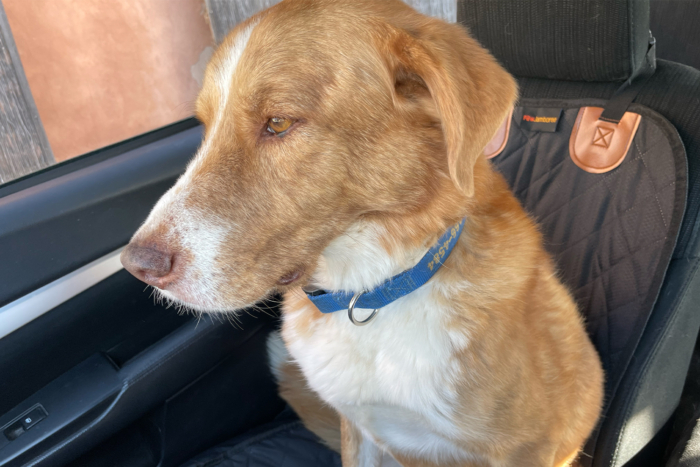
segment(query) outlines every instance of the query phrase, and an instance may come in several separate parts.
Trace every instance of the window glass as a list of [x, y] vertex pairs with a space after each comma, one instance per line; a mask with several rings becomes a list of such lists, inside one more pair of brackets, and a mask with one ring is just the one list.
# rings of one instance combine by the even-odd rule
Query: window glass
[[192, 115], [195, 98], [200, 86], [204, 67], [213, 50], [214, 43], [203, 0], [2, 0], [27, 80], [56, 161], [60, 162], [186, 118]]

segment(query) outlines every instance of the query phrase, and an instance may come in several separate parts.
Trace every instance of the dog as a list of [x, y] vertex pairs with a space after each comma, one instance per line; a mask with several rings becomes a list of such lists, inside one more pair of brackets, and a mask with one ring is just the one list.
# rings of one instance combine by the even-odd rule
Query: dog
[[[602, 367], [572, 297], [559, 279], [539, 231], [482, 152], [518, 98], [515, 80], [462, 27], [418, 14], [400, 1], [285, 0], [238, 25], [218, 47], [206, 69], [203, 86], [196, 103], [196, 115], [206, 129], [202, 145], [179, 181], [161, 198], [122, 254], [124, 268], [154, 287], [162, 298], [201, 312], [215, 313], [243, 309], [276, 292], [284, 294], [282, 337], [284, 344], [271, 342], [273, 366], [282, 393], [312, 430], [341, 451], [343, 467], [376, 466], [383, 462], [411, 466], [570, 466], [598, 421], [603, 391]], [[377, 307], [371, 304], [379, 289], [392, 296]], [[328, 296], [341, 310], [320, 310]], [[406, 275], [423, 277], [404, 291]]]

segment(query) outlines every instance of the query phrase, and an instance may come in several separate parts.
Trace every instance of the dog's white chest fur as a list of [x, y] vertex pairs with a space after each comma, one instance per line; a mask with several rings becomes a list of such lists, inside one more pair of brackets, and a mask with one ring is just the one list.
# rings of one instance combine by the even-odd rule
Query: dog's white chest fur
[[[285, 315], [285, 336], [289, 351], [302, 368], [311, 386], [321, 397], [354, 423], [368, 436], [380, 445], [398, 452], [445, 460], [468, 457], [469, 455], [450, 441], [457, 433], [454, 423], [457, 389], [462, 370], [454, 353], [468, 344], [468, 337], [462, 333], [449, 333], [445, 325], [444, 310], [437, 309], [434, 286], [430, 283], [383, 308], [371, 323], [363, 327], [354, 326], [349, 320], [346, 312], [340, 311], [312, 324], [311, 332], [295, 333], [295, 320], [303, 320], [309, 309], [289, 310]], [[371, 271], [383, 270], [382, 280], [415, 264], [425, 251], [397, 260], [374, 249], [377, 232], [371, 227], [351, 232], [352, 242], [343, 235], [326, 252], [356, 247], [360, 251], [374, 250], [374, 264], [359, 265]], [[373, 288], [371, 274], [352, 269], [358, 262], [345, 262], [342, 271], [333, 271], [333, 260], [327, 261], [320, 267], [321, 283], [350, 281], [361, 277], [371, 283], [357, 284], [342, 284], [341, 289]], [[354, 257], [352, 252], [342, 251], [344, 258]], [[406, 261], [414, 264], [397, 264]]]
[[[454, 457], [462, 457], [463, 452], [448, 440], [457, 434], [453, 421], [457, 393], [455, 385], [462, 370], [452, 353], [456, 346], [425, 301], [432, 289], [427, 286], [384, 308], [373, 322], [363, 327], [354, 326], [343, 312], [338, 312], [319, 324], [310, 335], [288, 339], [290, 353], [302, 368], [312, 388], [325, 400], [374, 439], [379, 444], [398, 451], [432, 457], [452, 453]], [[290, 323], [301, 316], [301, 311], [284, 316]]]

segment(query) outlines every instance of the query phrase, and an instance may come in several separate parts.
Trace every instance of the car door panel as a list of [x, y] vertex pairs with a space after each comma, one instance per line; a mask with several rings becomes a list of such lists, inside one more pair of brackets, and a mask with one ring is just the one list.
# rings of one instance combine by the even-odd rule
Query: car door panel
[[[182, 456], [271, 417], [282, 408], [265, 363], [265, 336], [276, 324], [275, 314], [242, 314], [234, 324], [225, 319], [195, 318], [154, 302], [149, 290], [117, 264], [118, 254], [161, 195], [173, 184], [201, 143], [202, 128], [189, 121], [124, 144], [122, 148], [110, 148], [110, 154], [98, 153], [94, 162], [88, 157], [49, 169], [19, 181], [0, 188], [0, 331], [0, 450], [0, 465], [63, 465], [96, 449], [104, 454], [109, 438], [134, 426], [142, 426], [154, 413], [169, 412], [160, 418], [155, 431], [161, 436], [152, 454], [155, 459], [184, 460]], [[47, 417], [9, 440], [3, 431], [15, 427], [37, 406]], [[196, 436], [177, 435], [173, 427], [190, 422], [199, 427]], [[225, 409], [230, 416], [209, 423], [203, 413]], [[241, 404], [240, 400], [269, 402], [255, 405]], [[207, 401], [198, 401], [193, 395], [209, 394]], [[236, 379], [237, 372], [248, 376]]]
[[197, 126], [135, 148], [118, 155], [0, 198], [0, 252], [3, 266], [0, 270], [0, 307], [5, 305], [42, 286], [126, 244], [133, 233], [145, 218], [155, 202], [174, 182], [196, 150], [201, 140], [201, 127]]

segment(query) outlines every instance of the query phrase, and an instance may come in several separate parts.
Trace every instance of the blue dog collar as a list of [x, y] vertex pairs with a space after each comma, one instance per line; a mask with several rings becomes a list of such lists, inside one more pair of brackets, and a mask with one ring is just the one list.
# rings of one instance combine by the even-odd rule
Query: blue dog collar
[[[371, 291], [365, 291], [357, 293], [339, 292], [332, 293], [321, 290], [307, 293], [308, 297], [322, 313], [330, 313], [342, 310], [348, 310], [351, 321], [359, 325], [368, 323], [374, 316], [377, 310], [410, 293], [422, 286], [434, 275], [451, 253], [464, 227], [465, 219], [462, 219], [459, 223], [453, 226], [444, 233], [437, 242], [424, 256], [416, 266], [397, 275], [392, 277]], [[366, 321], [355, 321], [352, 312], [355, 307], [376, 310]]]

